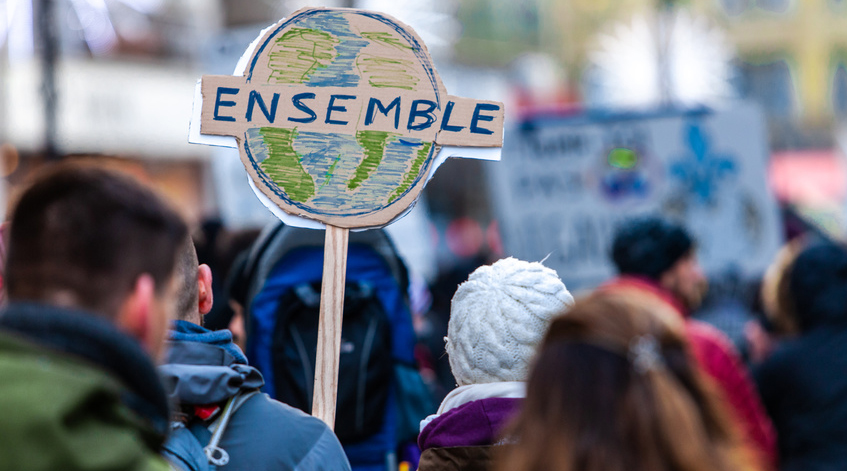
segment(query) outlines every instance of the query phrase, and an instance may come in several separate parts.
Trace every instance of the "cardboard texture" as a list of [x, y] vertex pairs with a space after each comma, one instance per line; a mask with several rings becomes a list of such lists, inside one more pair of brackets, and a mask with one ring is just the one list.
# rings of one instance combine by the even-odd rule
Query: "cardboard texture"
[[411, 28], [384, 14], [352, 9], [305, 8], [267, 30], [251, 56], [242, 76], [203, 76], [200, 134], [236, 137], [243, 165], [260, 191], [287, 213], [343, 228], [376, 227], [389, 223], [412, 205], [426, 183], [440, 146], [495, 147], [502, 146], [504, 108], [502, 103], [449, 96], [435, 70], [426, 47]]

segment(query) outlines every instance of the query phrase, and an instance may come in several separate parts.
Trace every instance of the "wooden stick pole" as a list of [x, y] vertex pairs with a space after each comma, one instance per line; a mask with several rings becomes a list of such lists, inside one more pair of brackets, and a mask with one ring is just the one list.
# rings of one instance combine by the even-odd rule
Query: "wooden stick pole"
[[335, 421], [343, 307], [346, 273], [349, 229], [327, 225], [326, 229], [323, 273], [320, 306], [312, 415], [322, 420], [333, 430]]

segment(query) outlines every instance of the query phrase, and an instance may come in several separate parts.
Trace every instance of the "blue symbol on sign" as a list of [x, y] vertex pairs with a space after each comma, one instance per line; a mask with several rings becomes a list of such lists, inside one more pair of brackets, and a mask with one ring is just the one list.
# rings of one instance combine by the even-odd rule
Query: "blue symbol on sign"
[[696, 124], [688, 124], [684, 135], [687, 139], [690, 152], [680, 160], [672, 164], [670, 168], [671, 177], [678, 179], [692, 199], [703, 205], [709, 205], [713, 203], [719, 186], [724, 179], [737, 173], [737, 166], [735, 162], [730, 156], [713, 152], [710, 148], [709, 136]]

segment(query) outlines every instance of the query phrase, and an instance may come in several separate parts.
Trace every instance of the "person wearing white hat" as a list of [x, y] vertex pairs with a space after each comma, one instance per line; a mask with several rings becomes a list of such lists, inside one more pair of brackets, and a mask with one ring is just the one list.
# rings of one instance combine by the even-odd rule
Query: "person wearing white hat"
[[536, 349], [553, 318], [566, 312], [575, 301], [555, 271], [539, 263], [507, 258], [488, 266], [483, 266], [474, 271], [466, 282], [460, 285], [452, 300], [446, 348], [451, 368], [458, 387], [447, 395], [436, 414], [422, 421], [419, 442], [422, 452], [419, 470], [486, 469], [490, 461], [490, 453], [501, 430], [516, 412], [525, 392], [525, 383]]

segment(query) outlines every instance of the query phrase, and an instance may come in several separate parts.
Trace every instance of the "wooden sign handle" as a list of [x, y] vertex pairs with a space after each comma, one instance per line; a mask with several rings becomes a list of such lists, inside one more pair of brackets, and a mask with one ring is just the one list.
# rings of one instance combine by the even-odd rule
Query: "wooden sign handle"
[[320, 304], [319, 319], [312, 415], [324, 421], [330, 428], [334, 429], [336, 409], [341, 335], [345, 286], [349, 229], [326, 225], [324, 260]]

